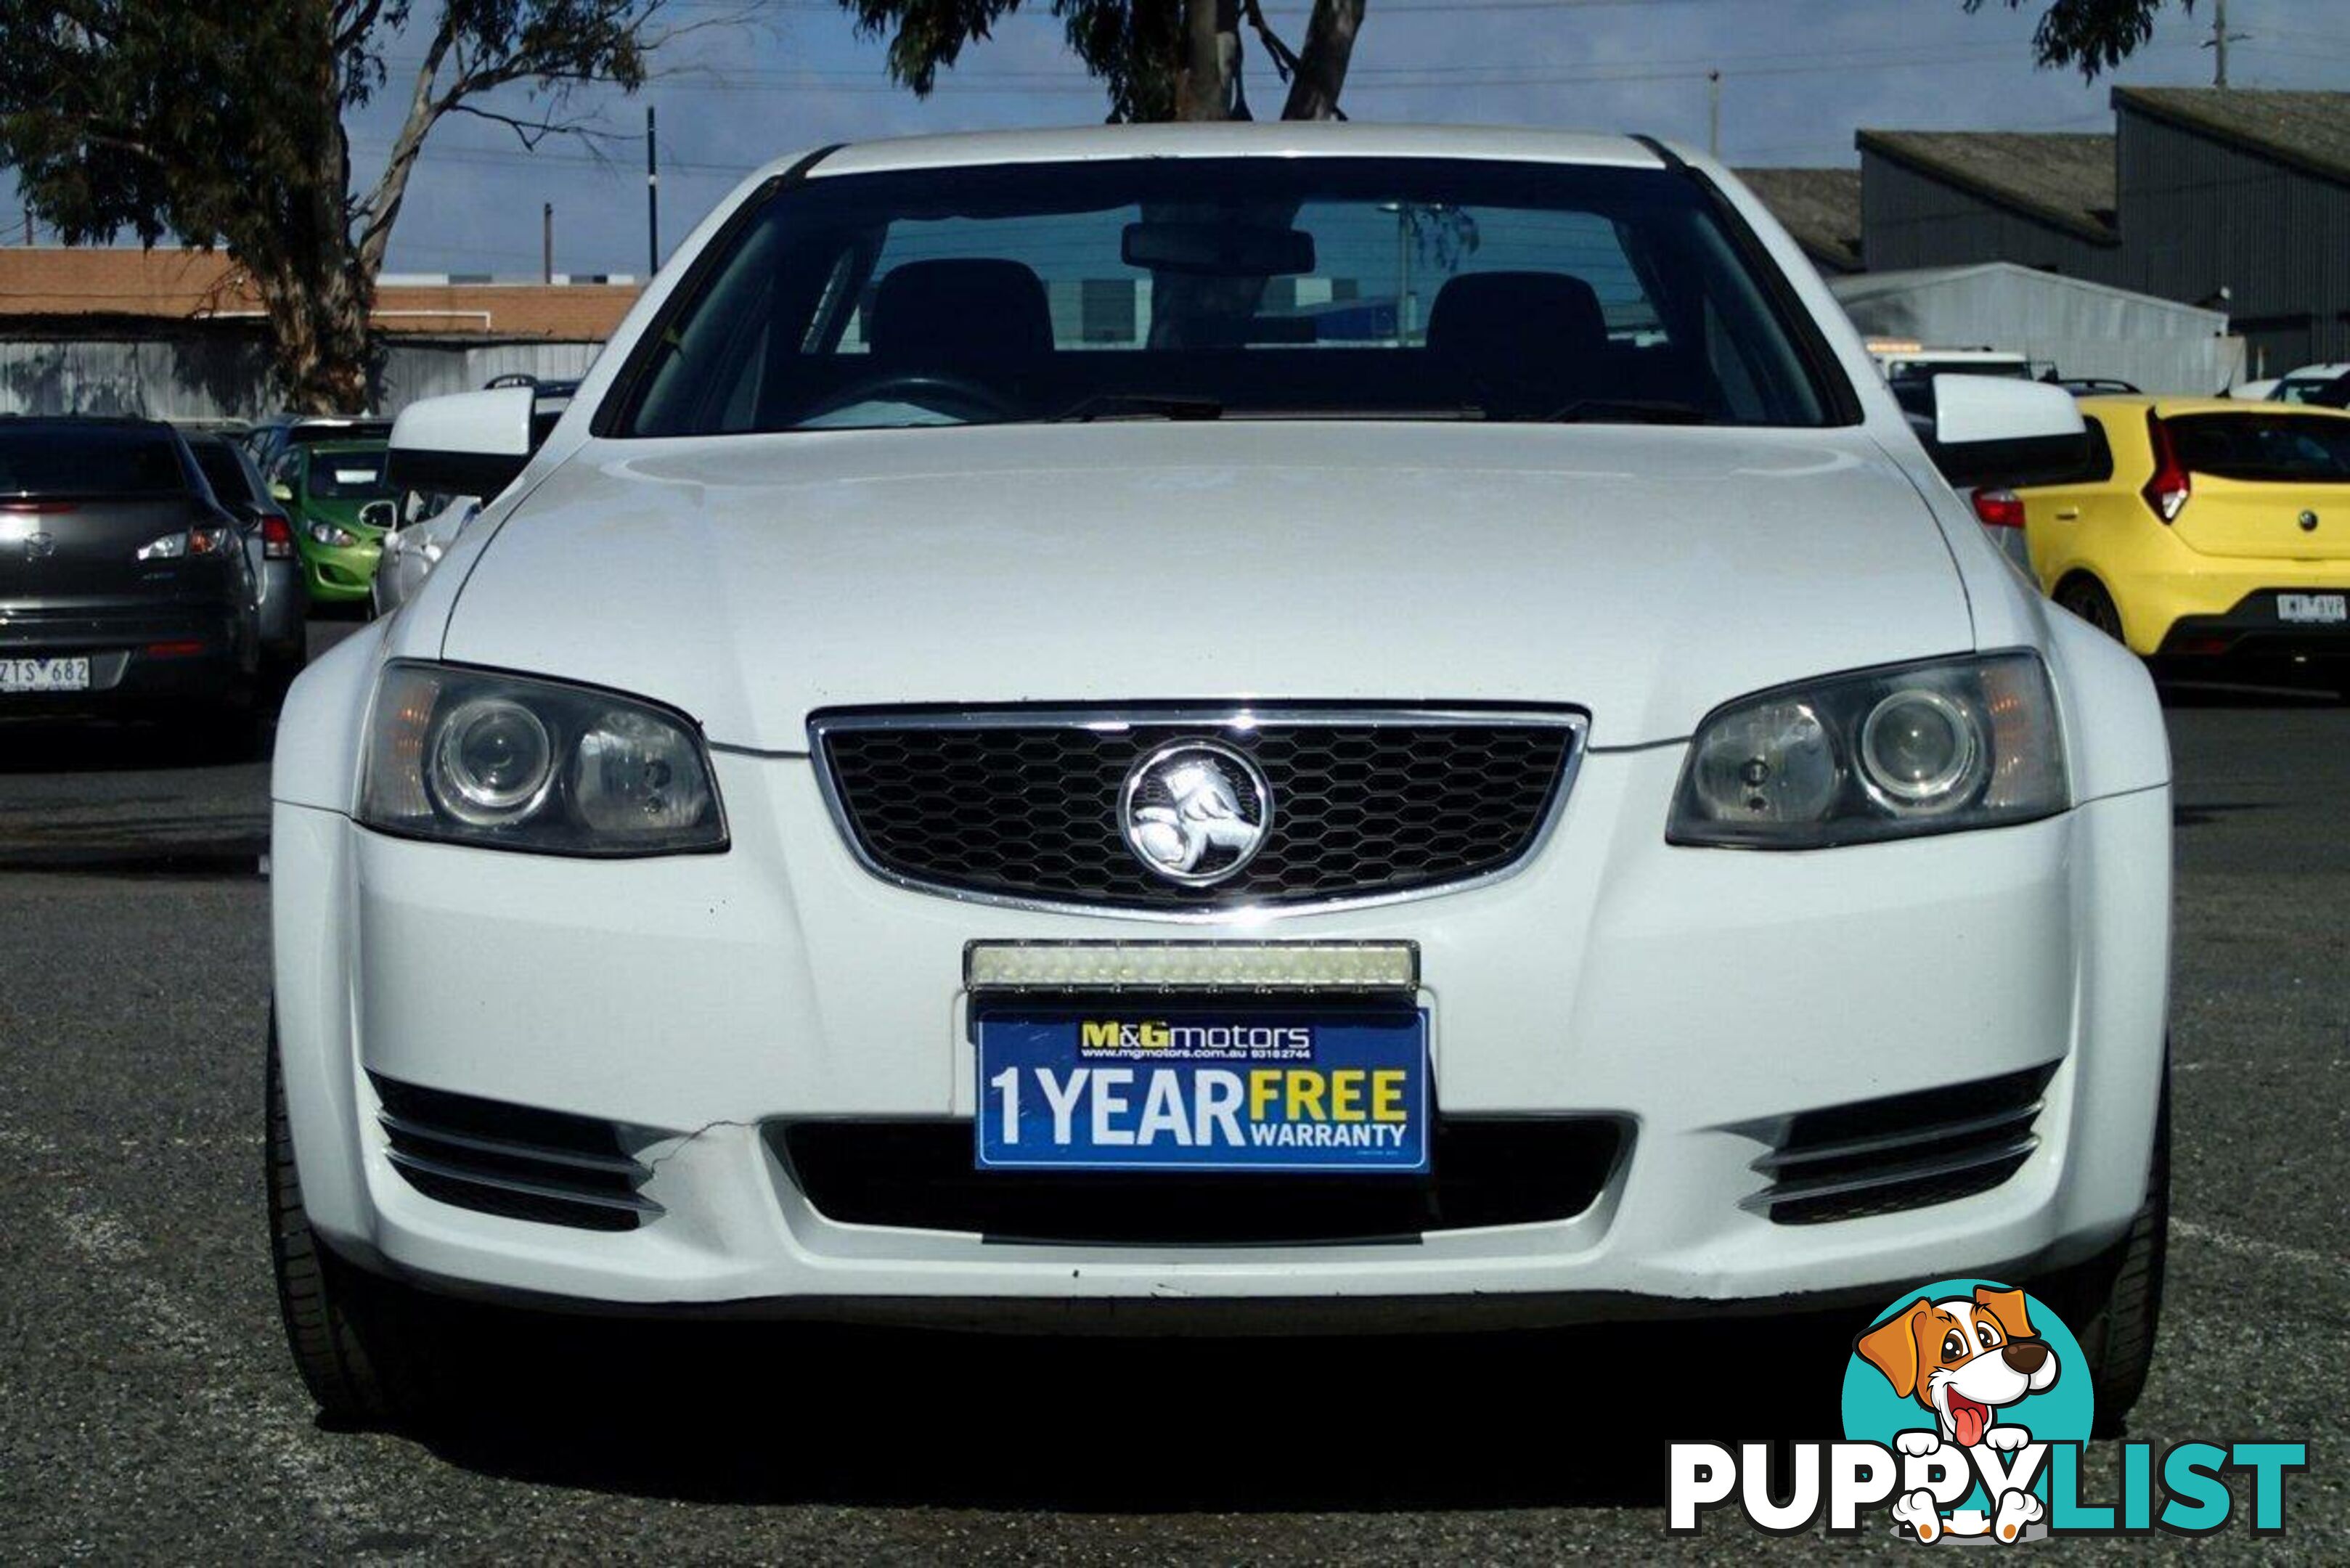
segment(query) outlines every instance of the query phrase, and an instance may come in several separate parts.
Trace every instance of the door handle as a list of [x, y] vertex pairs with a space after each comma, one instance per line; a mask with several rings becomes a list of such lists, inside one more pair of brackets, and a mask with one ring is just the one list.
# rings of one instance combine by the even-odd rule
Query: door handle
[[2077, 506], [2059, 508], [2054, 514], [2056, 519], [2065, 521], [2077, 520], [2081, 514], [2080, 510]]

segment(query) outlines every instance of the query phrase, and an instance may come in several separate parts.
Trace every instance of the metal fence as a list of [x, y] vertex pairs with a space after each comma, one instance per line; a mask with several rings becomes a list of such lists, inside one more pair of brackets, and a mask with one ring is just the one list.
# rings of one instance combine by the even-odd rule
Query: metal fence
[[[266, 354], [256, 338], [238, 334], [209, 333], [156, 338], [0, 338], [0, 414], [125, 414], [185, 420], [253, 419], [277, 406], [269, 386]], [[401, 340], [388, 345], [376, 378], [375, 411], [391, 413], [416, 399], [479, 388], [494, 376], [520, 371], [547, 379], [576, 379], [592, 364], [602, 345], [591, 342]]]

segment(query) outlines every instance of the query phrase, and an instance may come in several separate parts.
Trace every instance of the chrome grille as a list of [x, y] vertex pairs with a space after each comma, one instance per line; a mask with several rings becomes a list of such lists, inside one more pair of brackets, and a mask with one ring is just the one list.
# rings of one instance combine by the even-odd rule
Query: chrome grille
[[[1568, 789], [1585, 721], [1573, 712], [1284, 708], [1279, 710], [1009, 711], [973, 713], [833, 712], [811, 723], [821, 775], [840, 826], [869, 869], [901, 883], [972, 898], [1032, 904], [1121, 909], [1203, 919], [1236, 908], [1274, 909], [1399, 898], [1503, 875], [1531, 854]], [[1126, 845], [1117, 812], [1128, 770], [1161, 747], [1203, 739], [1243, 751], [1263, 774], [1276, 805], [1262, 851], [1232, 878], [1208, 887], [1182, 886], [1152, 874]]]

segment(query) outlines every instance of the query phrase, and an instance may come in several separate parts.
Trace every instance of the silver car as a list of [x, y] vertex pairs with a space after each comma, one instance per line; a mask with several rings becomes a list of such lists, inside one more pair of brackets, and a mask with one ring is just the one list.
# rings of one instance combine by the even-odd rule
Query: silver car
[[370, 586], [373, 614], [379, 617], [390, 614], [416, 595], [427, 576], [481, 507], [480, 500], [472, 496], [449, 496], [409, 492], [399, 501], [369, 504], [395, 513], [387, 522], [380, 561]]
[[239, 520], [244, 549], [258, 585], [260, 632], [265, 679], [280, 691], [307, 664], [305, 598], [290, 523], [279, 503], [271, 497], [260, 472], [245, 448], [227, 433], [190, 431], [182, 433], [217, 502]]

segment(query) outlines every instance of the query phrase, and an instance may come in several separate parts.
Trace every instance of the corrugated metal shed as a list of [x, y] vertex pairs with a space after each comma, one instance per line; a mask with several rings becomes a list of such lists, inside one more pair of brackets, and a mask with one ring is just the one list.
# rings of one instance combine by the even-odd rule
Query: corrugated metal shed
[[1889, 269], [1946, 268], [1997, 259], [2196, 305], [2224, 305], [2248, 348], [2248, 375], [2276, 375], [2305, 363], [2350, 359], [2350, 93], [2193, 88], [2115, 88], [2115, 136], [1862, 130], [1864, 253], [1872, 266]]
[[2251, 349], [2252, 374], [2274, 376], [2303, 364], [2350, 359], [2350, 93], [2120, 88], [2114, 95], [2120, 137], [2121, 198], [2126, 210], [2131, 286], [2178, 298], [2200, 299], [2226, 287], [2231, 314]]
[[2230, 319], [2220, 313], [2007, 263], [1989, 263], [1965, 266], [1872, 274], [1830, 279], [1830, 286], [1856, 327], [1866, 336], [1915, 339], [1931, 346], [1998, 348], [2053, 362], [2066, 376], [2117, 377], [2153, 392], [2209, 395], [2232, 383], [2241, 341], [2226, 336]]
[[[251, 419], [275, 407], [257, 332], [215, 330], [172, 336], [102, 338], [0, 338], [0, 413], [39, 414], [75, 413], [127, 414], [178, 419]], [[377, 409], [389, 413], [419, 398], [478, 389], [495, 375], [521, 371], [551, 380], [582, 375], [601, 349], [597, 343], [432, 341], [405, 337], [387, 346], [378, 381]]]
[[1734, 171], [1789, 232], [1824, 274], [1852, 273], [1862, 268], [1861, 173], [1856, 168], [1744, 168]]
[[2004, 260], [2101, 278], [2116, 265], [2115, 140], [2112, 136], [1864, 130], [1855, 138], [1862, 158], [1864, 252], [1872, 268], [1893, 270]]

